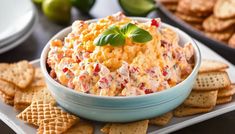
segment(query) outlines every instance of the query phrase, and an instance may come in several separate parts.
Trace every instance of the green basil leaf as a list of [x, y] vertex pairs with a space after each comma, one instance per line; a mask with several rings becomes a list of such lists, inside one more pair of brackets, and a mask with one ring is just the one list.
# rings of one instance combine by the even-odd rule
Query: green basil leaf
[[139, 28], [135, 25], [131, 23], [129, 23], [121, 27], [121, 32], [126, 36], [127, 36], [137, 29]]
[[121, 45], [125, 44], [125, 37], [121, 34], [112, 34], [106, 37], [106, 39], [107, 37], [109, 41], [108, 42], [110, 45], [115, 46], [123, 46]]
[[126, 36], [132, 39], [132, 41], [139, 43], [144, 43], [149, 41], [153, 39], [152, 38], [151, 34], [147, 31], [138, 27], [135, 25], [131, 23], [129, 23], [125, 25], [121, 28], [121, 32]]
[[103, 46], [109, 44], [113, 46], [119, 46], [124, 44], [125, 42], [125, 38], [118, 27], [116, 26], [112, 26], [110, 27], [106, 30], [94, 40], [94, 44], [97, 46]]
[[144, 43], [152, 40], [152, 37], [150, 33], [143, 29], [139, 28], [137, 29], [130, 34], [129, 37], [131, 37], [134, 42], [140, 43]]

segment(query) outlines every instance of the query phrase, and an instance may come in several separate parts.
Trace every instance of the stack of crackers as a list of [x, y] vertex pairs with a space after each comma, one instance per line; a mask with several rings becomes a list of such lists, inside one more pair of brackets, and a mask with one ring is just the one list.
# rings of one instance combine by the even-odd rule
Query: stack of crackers
[[176, 11], [178, 3], [179, 0], [156, 0], [162, 3], [169, 11], [174, 12]]
[[54, 100], [50, 94], [49, 90], [46, 87], [43, 75], [42, 74], [40, 68], [35, 68], [27, 61], [20, 61], [20, 62], [9, 64], [5, 63], [1, 63], [0, 66], [1, 70], [0, 77], [0, 96], [3, 101], [8, 104], [13, 106], [17, 110], [22, 110], [29, 106], [33, 101], [40, 100], [44, 101], [49, 102]]
[[213, 7], [215, 2], [215, 0], [180, 0], [177, 7], [177, 12], [176, 10], [175, 15], [183, 20], [192, 26], [199, 30], [202, 30], [202, 24], [205, 18], [209, 16], [213, 11]]
[[38, 127], [37, 132], [39, 134], [88, 134], [92, 134], [94, 130], [93, 124], [87, 121], [81, 120], [80, 119], [80, 118], [73, 115], [64, 111], [55, 105], [55, 103], [48, 103], [41, 101], [34, 101], [33, 103], [22, 112], [18, 115], [16, 116], [20, 119], [23, 120], [28, 123], [34, 125]]
[[[80, 118], [65, 111], [56, 105], [55, 101], [47, 88], [42, 74], [40, 68], [35, 68], [26, 61], [21, 61], [19, 62], [10, 64], [2, 63], [0, 65], [0, 95], [3, 101], [8, 104], [13, 105], [16, 110], [24, 110], [17, 115], [18, 118], [37, 127], [37, 133], [40, 134], [52, 133], [59, 134], [63, 133], [66, 134], [94, 134], [94, 127], [91, 122]], [[210, 111], [214, 109], [218, 105], [231, 102], [235, 91], [235, 84], [232, 84], [226, 71], [228, 69], [228, 65], [221, 62], [210, 60], [203, 60], [197, 79], [189, 96], [181, 105], [174, 110], [157, 117], [140, 121], [125, 123], [106, 123], [100, 131], [105, 134], [147, 134], [148, 126], [151, 125], [164, 126], [168, 124], [174, 116], [179, 117], [189, 116]]]
[[174, 116], [175, 116], [179, 117], [192, 115], [211, 111], [217, 105], [227, 103], [231, 101], [233, 96], [235, 92], [235, 85], [230, 83], [231, 82], [227, 73], [226, 70], [228, 67], [228, 65], [221, 62], [210, 60], [203, 60], [200, 70], [195, 83], [193, 87], [192, 91], [189, 96], [184, 102], [183, 104], [174, 110]]
[[214, 10], [213, 14], [209, 17], [203, 22], [203, 27], [206, 35], [220, 41], [227, 43], [232, 47], [235, 48], [235, 0], [217, 0], [216, 4], [215, 2]]
[[[235, 0], [179, 0], [178, 5], [176, 5], [176, 11], [169, 9], [171, 11], [178, 17], [189, 24], [193, 27], [203, 32], [209, 37], [222, 42], [227, 43], [229, 47], [235, 48]], [[168, 8], [167, 5], [166, 8]]]

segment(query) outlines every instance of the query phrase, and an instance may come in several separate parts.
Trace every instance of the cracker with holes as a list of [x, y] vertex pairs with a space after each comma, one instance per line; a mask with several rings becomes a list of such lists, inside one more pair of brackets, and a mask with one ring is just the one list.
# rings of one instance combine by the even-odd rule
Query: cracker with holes
[[229, 96], [225, 97], [221, 97], [217, 98], [216, 104], [219, 105], [219, 104], [223, 104], [228, 103], [232, 101], [232, 96]]
[[93, 134], [94, 132], [94, 127], [92, 123], [87, 121], [82, 120], [80, 121], [75, 124], [65, 132], [62, 134]]
[[223, 20], [218, 18], [213, 15], [211, 15], [211, 16], [204, 20], [203, 25], [203, 29], [204, 27], [205, 31], [214, 32], [218, 32], [223, 31], [229, 28], [232, 28], [235, 23], [235, 18]]
[[10, 64], [8, 68], [4, 70], [0, 73], [0, 79], [2, 79], [6, 81], [10, 82], [14, 84], [20, 88], [24, 89], [25, 88], [32, 82], [34, 75], [34, 69], [31, 64], [27, 63], [29, 62], [24, 60], [19, 62], [11, 64]]
[[5, 94], [4, 93], [0, 91], [0, 99], [5, 103], [9, 105], [13, 105], [14, 103], [14, 98]]
[[214, 7], [214, 13], [216, 17], [223, 19], [234, 18], [235, 16], [235, 0], [217, 0], [217, 1]]
[[172, 118], [173, 117], [173, 113], [172, 112], [168, 112], [160, 116], [150, 119], [149, 122], [151, 124], [159, 126], [164, 126], [168, 124]]
[[231, 84], [229, 77], [227, 73], [227, 72], [222, 71], [220, 72], [210, 72], [202, 73], [198, 74], [198, 75], [195, 82], [193, 86], [193, 90], [196, 91], [204, 91], [215, 90], [225, 88], [230, 86]]
[[219, 98], [231, 96], [235, 94], [235, 84], [230, 85], [232, 86], [223, 89], [219, 89], [218, 92], [217, 98], [218, 96]]
[[201, 63], [201, 65], [199, 69], [199, 73], [210, 72], [224, 70], [229, 68], [228, 64], [223, 63], [223, 62], [212, 60], [207, 59], [203, 59]]
[[0, 91], [4, 94], [13, 98], [14, 98], [15, 94], [16, 91], [20, 89], [13, 84], [6, 81], [0, 79]]
[[202, 108], [188, 107], [184, 105], [182, 105], [178, 107], [173, 111], [173, 115], [177, 117], [182, 117], [189, 116], [197, 114], [204, 113], [211, 111], [213, 108], [214, 107]]
[[135, 122], [127, 123], [113, 123], [105, 127], [107, 127], [106, 129], [106, 133], [111, 134], [146, 134], [147, 132], [148, 125], [149, 121], [147, 120], [144, 120]]
[[15, 95], [14, 102], [14, 108], [18, 110], [22, 110], [29, 106], [33, 101], [42, 101], [46, 103], [53, 103], [55, 101], [53, 97], [51, 95], [48, 89], [46, 88], [48, 87], [41, 86], [37, 86], [35, 87], [30, 87], [23, 91], [18, 90]]
[[216, 105], [217, 93], [219, 92], [216, 90], [212, 90], [214, 91], [192, 91], [189, 96], [184, 102], [183, 104], [186, 106], [192, 107], [196, 107], [205, 108], [212, 107]]

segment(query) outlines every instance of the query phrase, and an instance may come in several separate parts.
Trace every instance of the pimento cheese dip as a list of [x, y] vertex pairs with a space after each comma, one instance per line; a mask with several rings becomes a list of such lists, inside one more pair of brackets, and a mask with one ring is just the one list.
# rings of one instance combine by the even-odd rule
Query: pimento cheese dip
[[[63, 85], [68, 87], [75, 91], [102, 96], [134, 96], [148, 94], [165, 90], [176, 85], [182, 81], [191, 73], [193, 66], [193, 57], [194, 51], [192, 45], [189, 43], [183, 45], [179, 45], [179, 36], [172, 29], [166, 28], [160, 28], [160, 23], [159, 19], [153, 19], [148, 22], [142, 23], [127, 17], [121, 13], [118, 13], [111, 16], [101, 19], [94, 23], [92, 23], [85, 21], [75, 21], [72, 25], [72, 32], [67, 35], [63, 40], [55, 39], [50, 42], [50, 49], [48, 54], [47, 63], [50, 69], [50, 76]], [[132, 23], [149, 32], [153, 37], [151, 41], [144, 43], [137, 43], [128, 38], [125, 39], [125, 44], [121, 46], [110, 46], [112, 45], [98, 46], [94, 45], [94, 40], [111, 25], [115, 25], [120, 27], [128, 23]]]

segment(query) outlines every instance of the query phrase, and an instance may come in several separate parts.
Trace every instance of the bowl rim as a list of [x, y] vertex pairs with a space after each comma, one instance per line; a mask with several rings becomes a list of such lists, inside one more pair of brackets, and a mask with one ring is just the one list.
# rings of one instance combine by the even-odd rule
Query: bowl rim
[[[50, 42], [51, 41], [54, 39], [59, 38], [58, 36], [60, 36], [68, 31], [71, 31], [71, 26], [68, 27], [63, 29], [53, 36], [47, 43], [44, 47], [40, 58], [40, 64], [42, 72], [46, 78], [49, 82], [57, 87], [59, 87], [66, 92], [81, 96], [99, 99], [114, 100], [127, 100], [141, 98], [151, 97], [156, 95], [167, 94], [167, 93], [177, 89], [178, 87], [182, 86], [187, 82], [190, 77], [193, 77], [193, 74], [198, 73], [199, 68], [201, 63], [201, 53], [199, 48], [196, 42], [187, 34], [178, 28], [175, 27], [165, 23], [161, 22], [161, 26], [168, 27], [169, 27], [175, 31], [179, 34], [189, 39], [189, 41], [192, 45], [194, 49], [195, 64], [193, 69], [191, 73], [188, 75], [186, 79], [174, 86], [165, 90], [149, 94], [134, 96], [99, 96], [97, 95], [84, 93], [75, 91], [63, 85], [51, 78], [46, 68], [46, 61], [49, 50]], [[141, 21], [145, 22], [151, 20], [151, 18], [139, 17], [130, 17], [132, 20]], [[85, 22], [92, 23], [97, 21], [100, 19], [90, 19]]]

